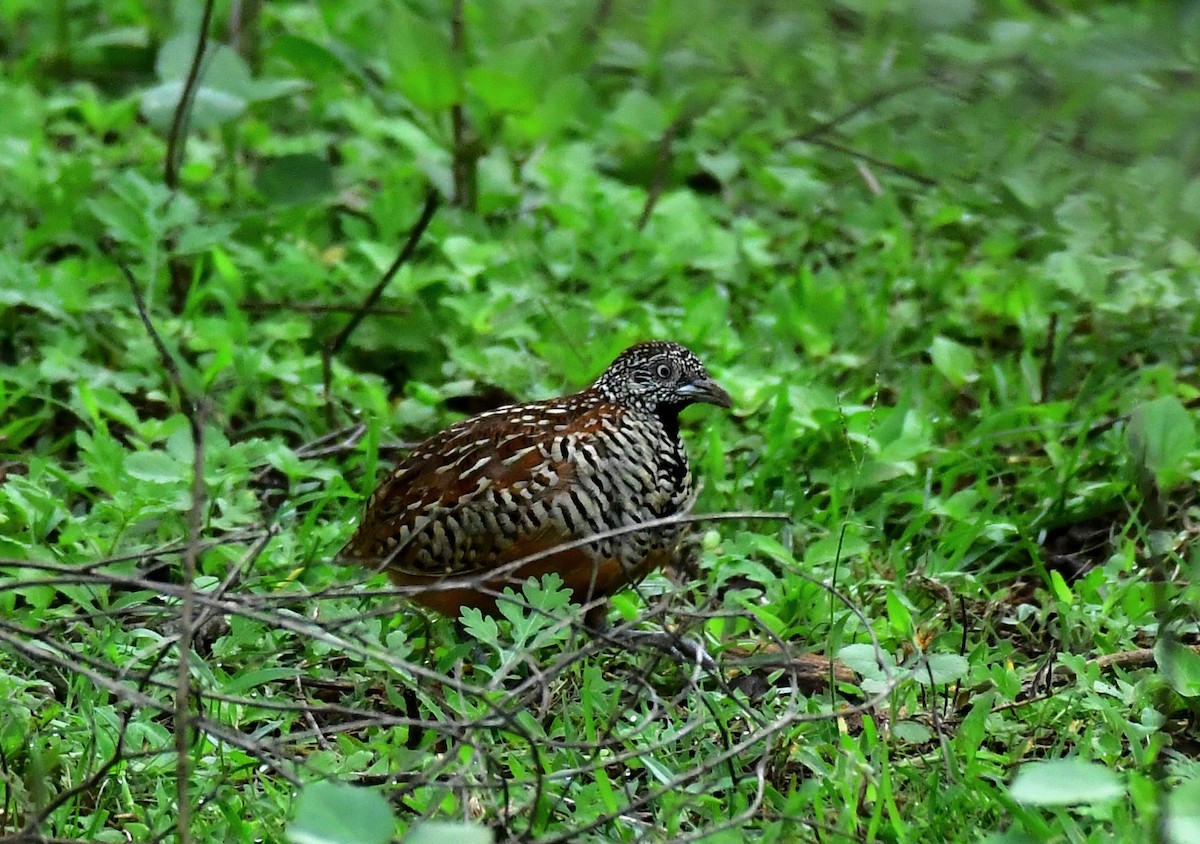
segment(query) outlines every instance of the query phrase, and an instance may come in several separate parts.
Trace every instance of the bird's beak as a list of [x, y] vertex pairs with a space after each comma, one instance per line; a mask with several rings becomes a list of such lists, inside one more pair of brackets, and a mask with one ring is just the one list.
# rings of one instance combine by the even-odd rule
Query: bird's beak
[[675, 389], [676, 394], [689, 402], [707, 403], [726, 408], [731, 408], [733, 403], [729, 394], [710, 377], [702, 377], [691, 382], [684, 384]]

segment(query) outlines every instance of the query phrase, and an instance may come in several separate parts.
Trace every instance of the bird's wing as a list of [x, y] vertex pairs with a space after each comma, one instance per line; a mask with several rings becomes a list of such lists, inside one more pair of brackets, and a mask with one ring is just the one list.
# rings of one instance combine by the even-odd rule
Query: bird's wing
[[371, 498], [360, 526], [341, 556], [401, 574], [440, 576], [486, 571], [590, 532], [585, 525], [573, 531], [549, 509], [551, 500], [579, 485], [607, 457], [608, 443], [600, 433], [614, 409], [575, 398], [506, 408], [460, 422], [420, 445], [398, 465]]

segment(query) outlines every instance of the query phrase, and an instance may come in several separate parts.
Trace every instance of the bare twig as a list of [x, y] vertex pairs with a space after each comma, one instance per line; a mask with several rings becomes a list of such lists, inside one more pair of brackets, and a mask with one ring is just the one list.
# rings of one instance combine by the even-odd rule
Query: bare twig
[[[473, 170], [474, 166], [474, 156], [467, 134], [466, 118], [461, 96], [450, 107], [452, 131], [452, 193], [451, 202], [455, 207], [474, 210]], [[452, 0], [450, 19], [450, 49], [457, 69], [465, 66], [465, 36], [463, 0]]]
[[1040, 375], [1040, 403], [1045, 403], [1050, 400], [1052, 376], [1053, 375], [1054, 357], [1059, 316], [1057, 312], [1053, 312], [1050, 316], [1047, 328], [1046, 338], [1043, 348], [1043, 357]]
[[805, 142], [847, 155], [852, 158], [869, 163], [879, 168], [905, 177], [927, 187], [934, 187], [938, 185], [937, 180], [900, 165], [897, 165], [867, 153], [857, 150], [838, 142], [821, 137], [805, 138]]
[[129, 284], [139, 317], [159, 354], [160, 361], [176, 391], [181, 411], [188, 420], [193, 449], [191, 499], [188, 516], [188, 534], [184, 552], [182, 576], [184, 587], [179, 618], [179, 652], [174, 716], [177, 774], [177, 828], [180, 841], [184, 844], [190, 840], [190, 810], [187, 750], [191, 718], [189, 659], [194, 632], [194, 593], [192, 589], [201, 545], [201, 524], [206, 498], [204, 479], [204, 409], [202, 403], [192, 397], [184, 381], [180, 367], [152, 322], [139, 286], [128, 265], [107, 249]]
[[816, 124], [795, 137], [798, 141], [810, 141], [826, 134], [839, 127], [860, 114], [870, 110], [888, 100], [927, 84], [927, 80], [923, 77], [877, 91], [830, 119]]
[[438, 193], [431, 189], [426, 196], [421, 214], [410, 230], [408, 237], [396, 258], [341, 331], [328, 343], [323, 352], [323, 374], [328, 422], [333, 427], [333, 406], [331, 393], [332, 359], [338, 352], [376, 304], [386, 288], [396, 274], [412, 257], [420, 240], [437, 210], [440, 200]]
[[672, 162], [673, 145], [681, 126], [682, 120], [678, 118], [668, 126], [659, 141], [657, 161], [650, 188], [637, 223], [637, 228], [640, 232], [646, 226], [665, 187]]
[[[241, 304], [242, 309], [252, 312], [288, 311], [300, 313], [327, 314], [342, 314], [349, 313], [354, 314], [362, 310], [362, 305], [338, 304], [317, 304], [279, 301], [248, 301]], [[411, 309], [403, 308], [373, 307], [370, 311], [370, 315], [400, 317], [411, 316]]]
[[214, 0], [205, 0], [204, 6], [197, 36], [197, 44], [179, 101], [177, 103], [168, 132], [166, 158], [164, 170], [164, 182], [172, 192], [178, 188], [179, 172], [187, 123], [198, 85], [202, 67], [206, 52], [214, 5]]

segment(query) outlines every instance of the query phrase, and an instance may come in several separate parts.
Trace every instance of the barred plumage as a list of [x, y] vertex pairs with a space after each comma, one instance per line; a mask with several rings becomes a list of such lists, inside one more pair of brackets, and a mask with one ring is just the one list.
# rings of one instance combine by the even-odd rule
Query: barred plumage
[[497, 568], [585, 537], [687, 511], [694, 499], [689, 462], [678, 431], [678, 413], [689, 404], [703, 402], [730, 407], [730, 396], [709, 377], [699, 358], [680, 344], [657, 341], [638, 344], [621, 354], [589, 389], [559, 399], [504, 407], [461, 421], [417, 446], [393, 471], [370, 498], [361, 525], [341, 553], [343, 559], [383, 568], [398, 585], [432, 584], [451, 576], [482, 575], [479, 586], [418, 592], [415, 601], [456, 617], [463, 605], [494, 612], [496, 591], [551, 570], [559, 573], [580, 603], [611, 594], [670, 560], [681, 532], [674, 528], [636, 531], [550, 554], [490, 581], [485, 575]]

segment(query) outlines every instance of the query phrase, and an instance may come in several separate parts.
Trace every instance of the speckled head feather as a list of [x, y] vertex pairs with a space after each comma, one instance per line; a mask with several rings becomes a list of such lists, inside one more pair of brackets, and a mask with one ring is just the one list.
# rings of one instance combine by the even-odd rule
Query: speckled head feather
[[677, 343], [665, 341], [649, 341], [634, 345], [618, 356], [592, 386], [610, 401], [637, 411], [659, 414], [675, 414], [692, 403], [707, 403], [729, 408], [732, 402], [729, 396], [711, 377], [700, 360], [692, 351]]

